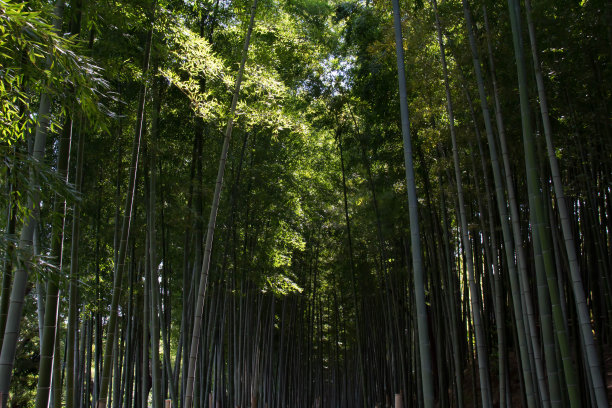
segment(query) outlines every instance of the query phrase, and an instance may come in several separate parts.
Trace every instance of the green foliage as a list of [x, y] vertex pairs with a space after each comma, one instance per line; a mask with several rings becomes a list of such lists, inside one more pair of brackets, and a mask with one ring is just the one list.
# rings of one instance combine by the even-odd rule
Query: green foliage
[[[176, 24], [171, 24], [165, 31], [169, 39], [169, 61], [168, 68], [161, 69], [161, 74], [167, 77], [172, 85], [176, 86], [189, 98], [192, 108], [197, 115], [207, 121], [220, 118], [226, 106], [218, 98], [214, 91], [220, 86], [229, 88], [234, 84], [222, 59], [213, 52], [211, 44], [206, 39], [196, 35], [189, 28]], [[206, 86], [203, 86], [203, 78], [206, 78]]]
[[26, 46], [28, 33], [37, 29], [51, 31], [51, 28], [38, 18], [38, 13], [23, 12], [23, 5], [17, 5], [1, 1], [0, 6], [0, 140], [4, 146], [9, 146], [22, 139], [28, 126], [33, 124], [32, 118], [26, 113], [26, 109], [29, 105], [29, 96], [23, 89], [24, 75], [21, 62], [23, 54], [23, 60], [34, 66], [37, 59], [42, 57], [39, 41], [30, 41], [32, 46]]
[[5, 69], [0, 80], [0, 140], [10, 146], [22, 138], [25, 133], [27, 128], [33, 124], [33, 120], [25, 115], [20, 108], [20, 105], [25, 106], [29, 105], [28, 95], [21, 91], [23, 78]]
[[300, 293], [304, 290], [297, 284], [288, 276], [284, 274], [276, 274], [266, 278], [266, 284], [263, 289], [265, 293], [268, 289], [276, 295], [281, 296], [285, 296], [289, 295], [293, 293]]
[[43, 13], [24, 11], [24, 4], [0, 1], [0, 74], [0, 97], [3, 115], [2, 132], [4, 142], [13, 143], [18, 139], [23, 137], [26, 130], [32, 123], [31, 95], [25, 91], [26, 85], [41, 92], [50, 93], [60, 100], [64, 109], [68, 111], [76, 111], [76, 105], [91, 120], [100, 120], [106, 112], [99, 103], [108, 87], [108, 83], [103, 77], [99, 67], [95, 65], [91, 59], [83, 56], [81, 46], [71, 38], [64, 37], [55, 32], [54, 28], [44, 20]]

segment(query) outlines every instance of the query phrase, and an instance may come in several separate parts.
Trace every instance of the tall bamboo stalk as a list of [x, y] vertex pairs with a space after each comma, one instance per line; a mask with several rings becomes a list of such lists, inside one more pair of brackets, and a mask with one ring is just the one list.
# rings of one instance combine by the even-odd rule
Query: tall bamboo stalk
[[[511, 235], [508, 221], [510, 218], [514, 226], [518, 225], [518, 214], [512, 213], [512, 218], [508, 217], [508, 210], [501, 170], [499, 163], [496, 144], [493, 132], [478, 50], [472, 28], [472, 19], [467, 1], [463, 0], [463, 6], [474, 69], [476, 77], [489, 150], [491, 165], [493, 172], [496, 198], [502, 229], [507, 265], [511, 286], [512, 301], [519, 345], [519, 350], [527, 403], [530, 408], [536, 406], [537, 391], [533, 377], [532, 367], [532, 355], [530, 351], [529, 332], [529, 326], [525, 319], [524, 309], [523, 305], [521, 267], [526, 268], [522, 255], [522, 245], [519, 231], [515, 230]], [[507, 180], [508, 198], [512, 205], [513, 193], [511, 180]], [[501, 111], [497, 109], [498, 125], [501, 118]], [[498, 126], [501, 138], [504, 126]], [[517, 271], [516, 255], [518, 255], [519, 271]], [[466, 89], [469, 104], [472, 104]], [[507, 168], [506, 177], [511, 176]]]
[[437, 4], [436, 0], [432, 0], [435, 17], [445, 88], [447, 107], [447, 112], [449, 116], [449, 128], [451, 137], [456, 186], [459, 206], [458, 210], [459, 212], [461, 237], [466, 257], [468, 278], [470, 291], [470, 297], [472, 316], [474, 324], [479, 369], [480, 387], [483, 407], [488, 407], [492, 405], [489, 375], [489, 364], [479, 299], [479, 290], [474, 278], [474, 270], [473, 259], [466, 214], [459, 157], [454, 124], [454, 113], [448, 75], [448, 71], [444, 46], [440, 24], [437, 9]]
[[548, 221], [545, 217], [538, 178], [537, 162], [535, 144], [531, 124], [526, 71], [523, 48], [520, 19], [520, 6], [516, 0], [508, 0], [508, 7], [511, 23], [519, 87], [523, 140], [529, 197], [532, 220], [533, 233], [538, 234], [544, 258], [546, 278], [548, 283], [556, 335], [562, 357], [564, 372], [570, 403], [573, 408], [581, 405], [578, 393], [577, 374], [570, 353], [567, 335], [564, 329], [556, 284], [556, 272], [551, 262], [550, 252], [551, 248], [549, 235], [545, 225]]
[[[32, 168], [29, 176], [33, 193], [27, 200], [27, 207], [30, 211], [30, 215], [25, 218], [20, 235], [19, 246], [21, 255], [18, 260], [18, 264], [13, 281], [6, 324], [3, 335], [2, 348], [0, 352], [0, 400], [3, 408], [7, 406], [8, 394], [15, 357], [29, 272], [30, 273], [34, 233], [37, 227], [39, 212], [40, 194], [38, 186], [39, 182]], [[40, 99], [33, 149], [31, 157], [40, 163], [44, 160], [45, 146], [49, 127], [51, 100], [49, 93], [43, 92]], [[58, 34], [61, 30], [64, 6], [63, 0], [56, 0], [53, 15], [54, 19], [53, 26]], [[46, 63], [47, 68], [51, 66], [52, 62], [49, 57]]]
[[[60, 357], [56, 353], [56, 335], [58, 331], [58, 324], [60, 287], [59, 283], [62, 273], [62, 265], [64, 226], [66, 214], [66, 201], [56, 195], [54, 202], [54, 210], [62, 214], [58, 224], [54, 225], [52, 231], [52, 243], [51, 254], [56, 263], [58, 275], [48, 277], [46, 292], [43, 334], [41, 341], [41, 350], [38, 379], [36, 403], [37, 408], [46, 408], [49, 403], [52, 379], [56, 382], [61, 380], [53, 377], [54, 365]], [[57, 161], [57, 174], [67, 183], [67, 173], [72, 135], [73, 122], [71, 118], [67, 118], [60, 144]]]
[[153, 392], [154, 408], [161, 408], [163, 402], [161, 388], [161, 363], [159, 355], [160, 351], [160, 318], [161, 312], [159, 298], [158, 268], [157, 253], [156, 204], [157, 200], [156, 196], [157, 160], [157, 137], [159, 116], [161, 107], [160, 94], [158, 91], [155, 96], [152, 119], [151, 140], [148, 154], [149, 180], [149, 186], [148, 190], [149, 200], [147, 206], [147, 219], [149, 242], [148, 252], [150, 260], [148, 274], [150, 294], [149, 298], [151, 347]]
[[420, 365], [420, 370], [424, 403], [425, 408], [432, 408], [434, 404], [434, 398], [433, 375], [429, 337], [429, 328], [425, 298], [424, 268], [422, 258], [418, 214], [418, 204], [412, 152], [409, 115], [407, 98], [403, 42], [399, 3], [399, 0], [393, 0], [394, 26], [399, 88], [401, 124], [403, 140], [406, 180], [410, 223], [412, 258], [415, 292], [415, 297]]
[[580, 328], [582, 348], [590, 372], [590, 376], [598, 407], [608, 407], [607, 395], [602, 377], [601, 365], [594, 341], [586, 300], [584, 288], [573, 235], [562, 182], [558, 162], [552, 141], [552, 133], [547, 98], [542, 71], [540, 66], [535, 29], [533, 22], [531, 8], [531, 0], [525, 0], [525, 9], [532, 54], [532, 58], [539, 100], [539, 104], [542, 120], [554, 190], [568, 259], [574, 297], [577, 311], [578, 323]]
[[[144, 108], [147, 89], [146, 79], [139, 94], [137, 119], [133, 144], [128, 188], [126, 192], [125, 213], [124, 212], [118, 255], [118, 261], [115, 268], [113, 282], [113, 288], [109, 321], [106, 341], [104, 349], [104, 358], [100, 391], [97, 403], [98, 408], [106, 408], [110, 382], [113, 357], [112, 351], [115, 340], [115, 332], [114, 328], [117, 323], [119, 302], [121, 294], [127, 249], [127, 245], [130, 234], [131, 221], [138, 168], [138, 161], [140, 149], [140, 145], [144, 124]], [[143, 74], [145, 78], [148, 71], [153, 31], [152, 27], [148, 32], [143, 63]]]
[[[75, 393], [75, 387], [78, 391], [77, 380], [78, 376], [75, 376], [75, 371], [78, 367], [75, 356], [78, 351], [77, 345], [78, 315], [77, 282], [79, 267], [80, 216], [80, 204], [77, 200], [73, 206], [72, 240], [71, 251], [69, 291], [69, 304], [67, 334], [66, 383], [66, 408], [72, 408], [78, 405], [78, 392]], [[83, 170], [84, 144], [85, 135], [79, 130], [75, 183], [76, 192], [81, 192], [82, 188]]]
[[250, 20], [245, 39], [240, 66], [236, 79], [234, 87], [234, 91], [221, 155], [211, 210], [207, 230], [205, 248], [201, 269], [201, 275], [194, 315], [193, 320], [193, 328], [190, 352], [189, 357], [189, 365], [186, 376], [187, 380], [184, 397], [184, 408], [191, 408], [193, 403], [193, 396], [197, 357], [201, 334], [202, 318], [204, 306], [204, 301], [208, 280], [208, 276], [215, 228], [220, 199], [228, 153], [236, 107], [238, 100], [244, 69], [248, 55], [248, 51], [255, 18], [257, 4], [257, 0], [254, 0], [251, 10]]

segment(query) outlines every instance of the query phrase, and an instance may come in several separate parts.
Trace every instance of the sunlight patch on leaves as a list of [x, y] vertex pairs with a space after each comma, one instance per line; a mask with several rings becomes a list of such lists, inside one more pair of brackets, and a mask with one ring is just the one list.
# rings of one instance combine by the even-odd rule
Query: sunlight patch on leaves
[[[174, 24], [168, 27], [170, 42], [170, 67], [161, 70], [161, 74], [165, 77], [188, 97], [191, 103], [191, 107], [198, 116], [206, 120], [215, 119], [222, 115], [225, 107], [214, 92], [214, 84], [219, 83], [223, 84], [225, 88], [231, 88], [233, 81], [222, 59], [213, 52], [211, 44], [204, 38], [198, 36], [186, 27]], [[206, 86], [202, 86], [205, 80], [207, 82]]]

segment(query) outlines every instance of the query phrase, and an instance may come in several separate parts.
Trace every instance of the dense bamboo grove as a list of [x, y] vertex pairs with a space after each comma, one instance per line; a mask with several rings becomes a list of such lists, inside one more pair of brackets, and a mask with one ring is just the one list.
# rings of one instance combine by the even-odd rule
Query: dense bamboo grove
[[413, 0], [373, 1], [297, 0], [242, 0], [0, 1], [0, 182], [2, 286], [0, 292], [0, 394], [3, 407], [131, 408], [416, 407], [608, 407], [612, 398], [612, 5], [603, 0]]

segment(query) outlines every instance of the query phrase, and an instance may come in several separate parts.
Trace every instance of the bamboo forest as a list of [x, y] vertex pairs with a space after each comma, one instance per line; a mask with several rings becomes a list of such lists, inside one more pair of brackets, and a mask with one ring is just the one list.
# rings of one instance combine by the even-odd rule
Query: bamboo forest
[[0, 0], [0, 408], [392, 408], [501, 407], [547, 408], [612, 407], [612, 2], [599, 0]]

